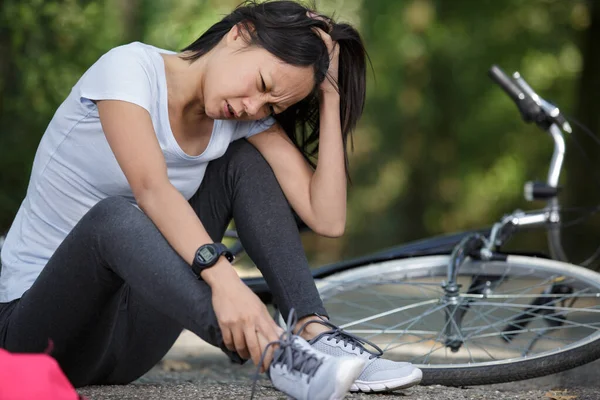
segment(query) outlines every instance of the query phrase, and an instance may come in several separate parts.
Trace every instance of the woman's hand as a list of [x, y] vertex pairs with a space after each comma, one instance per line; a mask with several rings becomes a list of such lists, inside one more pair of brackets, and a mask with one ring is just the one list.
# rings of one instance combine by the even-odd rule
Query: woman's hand
[[[326, 45], [330, 59], [329, 68], [327, 72], [326, 77], [320, 86], [320, 90], [323, 94], [332, 93], [339, 93], [337, 88], [339, 65], [339, 46], [337, 42], [333, 41], [330, 35], [326, 32], [319, 28], [314, 28], [314, 31], [319, 35]], [[325, 22], [331, 27], [330, 22], [318, 15], [308, 11], [307, 15], [311, 18], [321, 20]]]
[[[259, 363], [263, 350], [269, 342], [278, 340], [280, 335], [283, 331], [273, 320], [266, 307], [256, 295], [236, 276], [236, 279], [223, 279], [221, 283], [215, 283], [211, 284], [212, 292], [212, 303], [226, 347], [232, 351], [236, 351], [242, 358], [247, 359], [251, 358], [255, 365]], [[270, 364], [274, 348], [271, 346], [262, 364], [262, 371], [266, 370]]]

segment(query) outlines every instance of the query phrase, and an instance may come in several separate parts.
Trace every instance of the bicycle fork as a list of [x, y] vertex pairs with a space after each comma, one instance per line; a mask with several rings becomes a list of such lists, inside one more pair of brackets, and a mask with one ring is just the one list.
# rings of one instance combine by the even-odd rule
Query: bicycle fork
[[[465, 342], [462, 330], [462, 321], [473, 300], [460, 296], [461, 285], [457, 282], [459, 269], [467, 257], [481, 258], [482, 249], [486, 250], [487, 239], [478, 233], [464, 238], [455, 248], [452, 253], [448, 267], [447, 281], [442, 284], [444, 291], [444, 296], [440, 299], [440, 303], [445, 305], [444, 310], [445, 314], [444, 345], [457, 353]], [[537, 316], [541, 316], [550, 327], [555, 327], [563, 324], [566, 319], [563, 315], [556, 315], [544, 308], [543, 306], [555, 303], [556, 299], [551, 295], [569, 295], [573, 294], [573, 288], [557, 279], [546, 288], [541, 295], [533, 300], [530, 307], [512, 319], [502, 331], [501, 338], [507, 343], [511, 342], [515, 337], [526, 330], [529, 323]], [[466, 294], [483, 295], [492, 293], [500, 283], [497, 277], [480, 275], [473, 279]], [[487, 251], [485, 260], [505, 260], [507, 256]], [[539, 338], [537, 335], [525, 349], [525, 354], [533, 347]]]
[[[485, 238], [481, 234], [476, 234], [465, 237], [453, 250], [448, 267], [447, 276], [447, 282], [442, 284], [445, 293], [440, 302], [445, 305], [444, 309], [445, 313], [444, 345], [450, 348], [452, 352], [458, 352], [464, 342], [463, 336], [461, 330], [463, 318], [469, 307], [469, 300], [460, 297], [460, 291], [461, 285], [457, 281], [458, 272], [460, 267], [467, 257], [471, 256], [479, 252], [486, 242]], [[469, 292], [473, 290], [473, 283], [469, 289]]]

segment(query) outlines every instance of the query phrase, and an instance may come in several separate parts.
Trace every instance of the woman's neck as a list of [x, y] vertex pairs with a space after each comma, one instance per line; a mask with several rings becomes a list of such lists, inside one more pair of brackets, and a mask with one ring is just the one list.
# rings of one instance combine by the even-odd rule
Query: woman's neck
[[164, 60], [166, 77], [169, 106], [170, 110], [175, 113], [186, 119], [190, 118], [195, 118], [204, 119], [206, 116], [204, 111], [203, 86], [203, 74], [205, 63], [204, 57], [192, 63], [179, 57], [179, 55], [161, 54]]

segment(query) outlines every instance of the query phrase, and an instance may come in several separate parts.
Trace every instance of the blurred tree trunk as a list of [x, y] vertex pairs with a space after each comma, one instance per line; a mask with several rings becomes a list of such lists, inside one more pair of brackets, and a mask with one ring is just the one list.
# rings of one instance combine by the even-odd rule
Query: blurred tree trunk
[[134, 41], [142, 41], [145, 31], [146, 26], [145, 9], [145, 0], [119, 0], [119, 4], [121, 16], [122, 30], [123, 34], [122, 37], [124, 42], [127, 43]]
[[[581, 49], [583, 62], [582, 72], [580, 77], [578, 99], [576, 105], [576, 118], [596, 134], [600, 134], [600, 114], [598, 109], [600, 105], [600, 54], [597, 47], [600, 42], [600, 4], [596, 1], [588, 2], [590, 21], [590, 26], [582, 35]], [[584, 158], [573, 140], [567, 139], [566, 171], [567, 183], [565, 188], [568, 206], [592, 206], [599, 203], [600, 167], [599, 146], [579, 129], [574, 127], [577, 140], [589, 156]], [[600, 235], [598, 223], [598, 218], [594, 218], [563, 233], [567, 254], [575, 262], [579, 262], [588, 257], [600, 244]]]

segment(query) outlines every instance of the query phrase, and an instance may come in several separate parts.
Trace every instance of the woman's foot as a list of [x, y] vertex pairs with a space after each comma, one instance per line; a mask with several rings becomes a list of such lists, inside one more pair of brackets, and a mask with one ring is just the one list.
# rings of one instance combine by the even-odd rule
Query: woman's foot
[[[346, 332], [323, 318], [319, 319], [312, 318], [299, 328], [299, 334], [303, 334], [308, 327], [313, 326], [312, 331], [316, 329], [319, 333], [308, 341], [314, 348], [322, 352], [333, 356], [342, 357], [352, 356], [365, 361], [365, 366], [350, 389], [351, 392], [381, 392], [407, 388], [419, 384], [422, 378], [422, 371], [408, 362], [396, 362], [381, 358], [383, 352], [380, 348], [364, 339], [358, 337]], [[379, 352], [371, 352], [363, 346], [368, 343]]]
[[269, 375], [273, 384], [276, 388], [298, 400], [336, 400], [343, 399], [365, 366], [365, 361], [356, 357], [333, 357], [319, 351], [298, 336], [293, 335], [287, 344], [281, 345], [275, 352], [274, 358], [269, 369]]
[[[291, 397], [300, 400], [338, 400], [343, 399], [357, 378], [363, 372], [366, 363], [365, 359], [350, 356], [342, 357], [332, 356], [321, 352], [301, 337], [292, 333], [295, 323], [292, 309], [288, 323], [288, 328], [280, 337], [278, 341], [272, 342], [268, 346], [277, 346], [268, 370], [268, 375], [276, 388]], [[268, 347], [263, 353], [264, 357]]]

